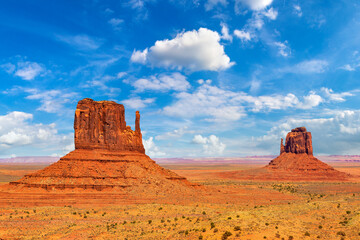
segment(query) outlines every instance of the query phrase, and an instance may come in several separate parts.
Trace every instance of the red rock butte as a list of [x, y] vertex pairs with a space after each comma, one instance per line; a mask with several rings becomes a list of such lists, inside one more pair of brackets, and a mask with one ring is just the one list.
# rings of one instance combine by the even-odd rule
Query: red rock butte
[[287, 135], [285, 145], [282, 138], [280, 145], [280, 155], [276, 158], [270, 161], [268, 165], [263, 168], [243, 171], [233, 171], [225, 174], [228, 178], [263, 180], [296, 180], [335, 181], [343, 181], [348, 179], [349, 175], [334, 169], [334, 168], [323, 162], [313, 156], [312, 138], [311, 133], [307, 131], [305, 127], [299, 127], [291, 130]]
[[111, 101], [97, 101], [87, 98], [78, 102], [74, 120], [75, 138], [75, 150], [62, 157], [59, 161], [43, 169], [32, 174], [26, 175], [18, 181], [10, 183], [8, 187], [10, 191], [21, 191], [43, 189], [48, 191], [59, 190], [68, 190], [79, 192], [86, 189], [104, 191], [109, 190], [137, 196], [142, 194], [146, 195], [169, 194], [192, 192], [195, 185], [189, 182], [184, 178], [169, 170], [162, 168], [145, 154], [140, 127], [140, 113], [136, 111], [135, 126], [135, 132], [126, 124], [124, 106]]

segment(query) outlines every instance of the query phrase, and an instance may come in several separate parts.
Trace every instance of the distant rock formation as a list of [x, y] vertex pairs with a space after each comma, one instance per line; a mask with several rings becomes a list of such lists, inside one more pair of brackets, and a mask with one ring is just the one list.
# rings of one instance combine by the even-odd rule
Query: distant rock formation
[[135, 126], [135, 131], [131, 130], [130, 126], [126, 126], [124, 106], [111, 101], [97, 101], [87, 98], [80, 101], [77, 106], [74, 123], [75, 135], [75, 150], [62, 157], [59, 161], [35, 173], [26, 175], [18, 181], [10, 183], [9, 190], [20, 191], [28, 189], [62, 190], [81, 191], [86, 189], [103, 191], [112, 189], [125, 194], [126, 196], [130, 194], [134, 198], [143, 198], [156, 195], [171, 196], [178, 194], [196, 194], [194, 187], [199, 186], [189, 182], [184, 178], [169, 170], [163, 168], [158, 165], [145, 154], [140, 126], [140, 113], [136, 111]]
[[297, 153], [295, 154], [305, 153], [309, 155], [313, 155], [312, 141], [312, 137], [310, 132], [307, 132], [306, 128], [304, 127], [299, 127], [294, 129], [292, 129], [288, 134], [287, 133], [285, 147], [283, 144], [283, 139], [281, 139], [281, 145], [280, 154], [285, 153]]
[[234, 171], [220, 174], [229, 178], [254, 180], [256, 179], [260, 180], [299, 181], [314, 181], [344, 181], [348, 179], [349, 175], [334, 169], [334, 168], [319, 160], [313, 156], [312, 138], [311, 133], [307, 131], [305, 127], [300, 127], [293, 129], [287, 134], [285, 146], [281, 138], [280, 151], [280, 155], [276, 158], [270, 161], [268, 165], [262, 168], [243, 171]]

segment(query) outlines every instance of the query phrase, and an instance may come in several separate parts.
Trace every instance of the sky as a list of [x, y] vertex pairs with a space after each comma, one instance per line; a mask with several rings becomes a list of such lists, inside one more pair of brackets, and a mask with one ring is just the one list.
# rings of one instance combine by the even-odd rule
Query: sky
[[327, 1], [323, 0], [157, 0], [89, 0], [67, 1], [14, 0], [1, 2], [0, 18], [0, 157], [29, 156], [61, 156], [74, 149], [73, 136], [74, 113], [78, 101], [84, 98], [115, 101], [125, 106], [127, 124], [134, 128], [135, 110], [141, 112], [141, 126], [146, 153], [152, 157], [228, 157], [279, 154], [280, 139], [295, 127], [305, 126], [313, 135], [314, 155], [341, 154], [360, 154], [360, 3], [356, 0]]

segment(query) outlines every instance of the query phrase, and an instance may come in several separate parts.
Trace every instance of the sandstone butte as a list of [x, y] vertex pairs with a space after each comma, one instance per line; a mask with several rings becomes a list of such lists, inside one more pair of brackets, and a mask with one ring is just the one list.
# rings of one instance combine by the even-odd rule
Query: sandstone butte
[[280, 155], [276, 158], [270, 161], [268, 165], [263, 168], [243, 171], [234, 171], [222, 174], [224, 176], [229, 178], [263, 180], [291, 180], [289, 181], [296, 180], [334, 181], [345, 181], [348, 179], [349, 175], [334, 169], [334, 168], [323, 162], [313, 156], [312, 137], [311, 132], [308, 132], [305, 127], [300, 127], [293, 129], [287, 134], [285, 144], [285, 146], [281, 138], [280, 151]]
[[20, 180], [10, 183], [4, 188], [9, 192], [71, 192], [75, 193], [88, 192], [106, 192], [121, 193], [126, 196], [136, 198], [147, 197], [187, 195], [196, 195], [199, 186], [191, 183], [184, 178], [169, 170], [162, 168], [145, 154], [140, 126], [140, 113], [136, 111], [135, 132], [126, 124], [124, 106], [111, 101], [96, 101], [86, 98], [78, 102], [75, 114], [74, 126], [75, 134], [75, 150], [62, 157], [59, 161], [43, 169], [31, 174], [26, 175]]

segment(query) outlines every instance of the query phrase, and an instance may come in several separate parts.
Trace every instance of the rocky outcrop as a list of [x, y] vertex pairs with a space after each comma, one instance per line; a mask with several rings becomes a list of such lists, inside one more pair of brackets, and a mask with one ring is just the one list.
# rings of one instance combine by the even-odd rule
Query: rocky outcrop
[[285, 146], [284, 147], [283, 140], [282, 138], [281, 141], [280, 154], [285, 153], [293, 153], [298, 154], [305, 153], [309, 155], [313, 155], [312, 139], [311, 132], [307, 132], [306, 128], [304, 127], [299, 127], [294, 129], [292, 129], [288, 134], [287, 133]]
[[75, 132], [75, 149], [104, 149], [118, 151], [136, 151], [142, 153], [146, 153], [142, 143], [142, 137], [140, 127], [140, 113], [136, 111], [135, 131], [131, 130], [130, 126], [126, 126], [125, 115], [125, 110], [123, 105], [112, 101], [94, 101], [91, 99], [87, 98], [78, 102], [77, 108], [75, 112], [74, 128]]
[[268, 165], [262, 168], [239, 171], [229, 171], [221, 175], [233, 179], [253, 180], [290, 181], [346, 181], [349, 179], [349, 175], [337, 170], [313, 156], [312, 139], [311, 133], [307, 131], [305, 127], [299, 127], [294, 129], [293, 129], [287, 134], [285, 146], [281, 138], [280, 151], [280, 155], [276, 158], [270, 161]]
[[90, 190], [105, 191], [111, 189], [115, 189], [125, 194], [130, 194], [137, 199], [139, 193], [151, 196], [160, 193], [172, 195], [179, 193], [188, 193], [195, 194], [195, 185], [189, 182], [184, 178], [169, 170], [162, 168], [146, 155], [142, 140], [140, 125], [140, 114], [137, 110], [135, 117], [135, 132], [126, 124], [124, 106], [111, 101], [97, 101], [87, 98], [79, 101], [75, 114], [74, 126], [75, 134], [75, 150], [62, 157], [59, 161], [35, 173], [26, 175], [18, 181], [9, 183], [10, 188], [21, 191], [25, 189], [70, 190], [78, 189], [80, 192], [85, 189]]

